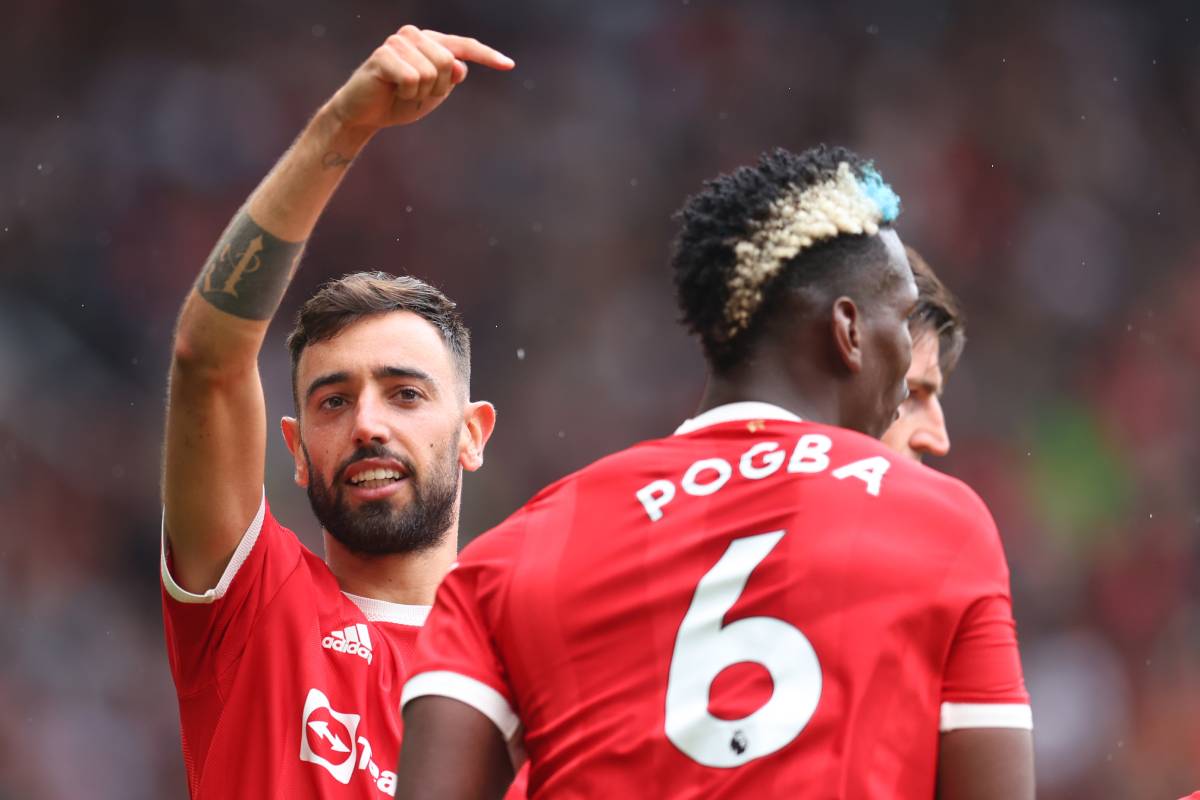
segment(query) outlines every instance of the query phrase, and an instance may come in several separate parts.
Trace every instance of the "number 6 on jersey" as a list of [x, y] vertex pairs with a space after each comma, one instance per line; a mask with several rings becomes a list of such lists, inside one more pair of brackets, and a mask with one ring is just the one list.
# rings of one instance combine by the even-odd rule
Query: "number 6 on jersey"
[[[665, 735], [679, 750], [702, 765], [720, 768], [737, 767], [783, 748], [798, 736], [814, 713], [822, 690], [821, 668], [816, 653], [800, 629], [773, 617], [742, 618], [722, 627], [722, 620], [743, 593], [750, 575], [786, 534], [782, 530], [734, 540], [716, 564], [701, 578], [678, 632], [670, 666], [666, 696]], [[720, 719], [709, 712], [710, 687], [718, 675], [729, 666], [746, 662], [760, 664], [768, 671], [775, 687], [771, 697], [763, 706], [744, 718], [733, 720]]]

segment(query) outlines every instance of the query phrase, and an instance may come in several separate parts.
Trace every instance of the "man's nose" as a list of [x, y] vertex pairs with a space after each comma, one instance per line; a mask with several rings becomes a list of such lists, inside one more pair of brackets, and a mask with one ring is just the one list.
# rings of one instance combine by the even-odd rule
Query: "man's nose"
[[380, 399], [365, 394], [358, 399], [355, 411], [353, 437], [356, 446], [362, 446], [373, 442], [378, 443], [386, 443], [390, 437], [386, 421], [384, 405]]
[[909, 443], [910, 449], [923, 455], [944, 456], [950, 451], [950, 440], [939, 398], [933, 394], [921, 407]]

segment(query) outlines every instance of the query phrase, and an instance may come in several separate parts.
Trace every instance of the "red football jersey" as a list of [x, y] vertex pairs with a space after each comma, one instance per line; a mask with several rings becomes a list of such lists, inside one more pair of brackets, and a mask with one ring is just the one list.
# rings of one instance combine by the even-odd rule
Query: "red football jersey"
[[401, 726], [396, 709], [417, 634], [429, 607], [397, 604], [344, 594], [326, 565], [271, 515], [265, 500], [217, 586], [202, 596], [184, 591], [171, 577], [166, 546], [161, 563], [165, 628], [169, 659], [179, 699], [184, 757], [191, 796], [197, 800], [241, 798], [357, 798], [372, 800], [394, 795]]
[[981, 500], [963, 483], [891, 453], [876, 440], [847, 430], [803, 422], [782, 409], [760, 403], [738, 403], [712, 410], [685, 424], [676, 435], [616, 453], [545, 489], [508, 520], [470, 545], [443, 583], [422, 635], [403, 701], [430, 694], [457, 698], [489, 716], [509, 740], [521, 736], [530, 760], [529, 795], [535, 798], [652, 797], [688, 798], [803, 797], [927, 799], [934, 795], [939, 731], [968, 727], [1031, 727], [1031, 715], [1020, 667], [1005, 559], [994, 523]]

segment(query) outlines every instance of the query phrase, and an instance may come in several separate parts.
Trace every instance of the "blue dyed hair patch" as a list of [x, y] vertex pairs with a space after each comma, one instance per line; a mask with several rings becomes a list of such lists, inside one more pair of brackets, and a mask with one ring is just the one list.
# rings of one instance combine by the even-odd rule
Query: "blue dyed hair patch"
[[901, 202], [900, 198], [890, 185], [885, 182], [873, 165], [867, 165], [857, 180], [862, 192], [875, 203], [879, 210], [882, 223], [891, 223], [899, 216], [901, 208]]

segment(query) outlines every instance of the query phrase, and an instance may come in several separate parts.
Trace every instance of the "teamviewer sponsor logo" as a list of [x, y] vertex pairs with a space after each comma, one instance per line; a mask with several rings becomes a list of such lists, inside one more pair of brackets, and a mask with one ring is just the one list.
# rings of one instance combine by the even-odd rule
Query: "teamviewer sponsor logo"
[[373, 657], [371, 637], [366, 625], [359, 623], [348, 626], [343, 629], [333, 631], [322, 639], [322, 647], [337, 652], [360, 656], [370, 665]]
[[[376, 760], [372, 744], [365, 736], [357, 734], [362, 719], [360, 715], [339, 712], [333, 709], [327, 696], [319, 689], [311, 688], [306, 698], [302, 717], [300, 759], [324, 768], [339, 783], [348, 786], [357, 770], [368, 777], [378, 790], [389, 796], [395, 796], [397, 773], [380, 767]], [[395, 762], [395, 754], [382, 760]]]
[[324, 767], [339, 783], [348, 784], [354, 771], [357, 746], [355, 736], [361, 719], [360, 715], [341, 713], [332, 709], [327, 696], [318, 689], [312, 688], [307, 696], [302, 717], [300, 759]]

